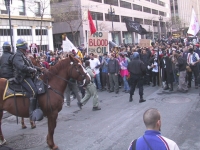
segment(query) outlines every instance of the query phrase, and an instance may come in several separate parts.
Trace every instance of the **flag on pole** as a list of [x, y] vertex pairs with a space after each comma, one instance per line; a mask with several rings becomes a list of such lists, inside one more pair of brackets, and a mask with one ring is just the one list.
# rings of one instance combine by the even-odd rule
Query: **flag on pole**
[[140, 23], [130, 20], [126, 18], [124, 18], [125, 24], [126, 22], [127, 31], [131, 32], [135, 32], [140, 34], [143, 35], [149, 33], [146, 31], [147, 30], [143, 28], [140, 24]]
[[90, 11], [88, 9], [88, 18], [89, 24], [91, 35], [95, 33], [96, 31], [95, 25], [94, 25], [92, 17]]
[[194, 8], [192, 8], [192, 13], [190, 25], [188, 30], [187, 33], [192, 35], [195, 36], [199, 31], [200, 27], [198, 21], [198, 19], [195, 13]]

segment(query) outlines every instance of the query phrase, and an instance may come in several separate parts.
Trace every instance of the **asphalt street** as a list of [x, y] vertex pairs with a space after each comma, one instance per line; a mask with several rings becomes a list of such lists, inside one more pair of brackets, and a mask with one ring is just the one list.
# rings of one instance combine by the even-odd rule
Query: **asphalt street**
[[[101, 109], [103, 110], [97, 111], [92, 111], [92, 99], [85, 105], [84, 105], [82, 110], [79, 110], [76, 99], [71, 101], [71, 107], [64, 106], [57, 120], [57, 125], [54, 136], [55, 142], [59, 147], [60, 150], [127, 150], [129, 145], [132, 140], [144, 134], [145, 128], [142, 118], [144, 112], [149, 108], [156, 108], [160, 111], [162, 119], [162, 127], [161, 129], [162, 135], [174, 140], [179, 146], [181, 150], [200, 150], [200, 123], [199, 119], [200, 113], [200, 104], [199, 89], [195, 89], [192, 87], [188, 93], [184, 93], [164, 91], [159, 87], [144, 86], [144, 97], [147, 101], [143, 103], [139, 103], [138, 89], [136, 90], [133, 102], [129, 102], [129, 94], [120, 91], [119, 94], [105, 92], [98, 92]], [[16, 123], [16, 116], [11, 116], [4, 119], [2, 123], [2, 129], [7, 142], [7, 146], [8, 146], [18, 149], [43, 150], [47, 150], [48, 148], [46, 143], [47, 127], [47, 121], [45, 117], [41, 122], [37, 122], [37, 129], [30, 129], [29, 119], [26, 119], [27, 129], [21, 129], [21, 125]]]

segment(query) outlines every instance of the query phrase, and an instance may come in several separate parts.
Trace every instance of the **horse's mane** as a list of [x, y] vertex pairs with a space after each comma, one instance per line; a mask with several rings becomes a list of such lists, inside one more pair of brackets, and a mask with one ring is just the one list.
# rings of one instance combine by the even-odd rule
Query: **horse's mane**
[[[70, 63], [70, 58], [68, 57], [59, 61], [53, 66], [51, 66], [49, 70], [44, 71], [44, 73], [43, 77], [48, 77], [49, 81], [54, 75], [57, 75], [59, 71], [60, 70], [65, 67], [66, 68]], [[81, 63], [79, 59], [73, 57], [73, 60], [76, 60], [73, 62]]]

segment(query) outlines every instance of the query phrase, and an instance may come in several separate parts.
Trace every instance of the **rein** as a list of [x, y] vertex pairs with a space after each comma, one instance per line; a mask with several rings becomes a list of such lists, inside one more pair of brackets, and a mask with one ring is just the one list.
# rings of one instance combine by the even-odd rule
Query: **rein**
[[[75, 83], [70, 81], [65, 79], [65, 78], [59, 76], [55, 74], [54, 74], [48, 70], [47, 71], [47, 72], [60, 79], [71, 84], [77, 84]], [[72, 71], [73, 67], [71, 67], [70, 76], [72, 75]], [[76, 67], [75, 68], [77, 72], [80, 72]], [[85, 79], [86, 75], [87, 74], [85, 74], [81, 76], [83, 76]], [[82, 86], [85, 84], [81, 85]]]

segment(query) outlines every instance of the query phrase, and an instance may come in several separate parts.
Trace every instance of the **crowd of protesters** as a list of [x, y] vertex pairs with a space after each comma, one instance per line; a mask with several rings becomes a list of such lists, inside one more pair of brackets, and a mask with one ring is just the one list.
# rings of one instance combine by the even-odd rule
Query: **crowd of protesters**
[[[86, 49], [78, 49], [78, 53], [73, 50], [72, 49], [71, 54], [75, 57], [83, 61], [83, 65], [88, 59], [90, 63], [90, 67], [95, 75], [94, 78], [94, 82], [99, 92], [106, 91], [110, 93], [114, 92], [117, 94], [119, 93], [119, 89], [122, 88], [121, 92], [130, 93], [131, 87], [129, 82], [130, 74], [128, 70], [128, 64], [132, 61], [132, 57], [134, 52], [138, 52], [140, 60], [144, 63], [146, 70], [143, 76], [143, 84], [149, 86], [155, 87], [156, 86], [161, 86], [164, 90], [184, 92], [188, 92], [188, 90], [192, 85], [192, 81], [194, 81], [194, 85], [197, 90], [199, 85], [199, 71], [200, 67], [199, 63], [200, 51], [200, 45], [197, 39], [190, 42], [186, 39], [167, 40], [163, 39], [156, 42], [152, 42], [150, 46], [146, 47], [142, 47], [138, 45], [129, 44], [125, 44], [118, 47], [114, 47], [110, 49], [109, 53], [104, 53], [100, 55], [96, 55], [93, 53], [88, 53], [87, 55]], [[48, 51], [46, 55], [42, 55], [41, 58], [42, 65], [48, 69], [51, 66], [55, 65], [63, 56], [62, 51], [58, 51], [54, 52]], [[81, 89], [82, 97], [84, 97], [84, 89]], [[174, 86], [178, 86], [175, 91]], [[70, 106], [70, 102], [68, 100], [68, 106]]]

